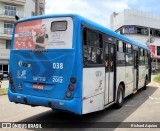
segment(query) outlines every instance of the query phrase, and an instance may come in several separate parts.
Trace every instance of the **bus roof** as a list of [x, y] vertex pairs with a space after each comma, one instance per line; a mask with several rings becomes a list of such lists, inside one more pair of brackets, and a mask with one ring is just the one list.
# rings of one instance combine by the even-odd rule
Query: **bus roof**
[[40, 19], [52, 18], [61, 17], [74, 17], [79, 19], [82, 23], [83, 24], [85, 24], [92, 27], [92, 28], [96, 28], [95, 29], [110, 35], [117, 38], [129, 43], [131, 43], [142, 48], [146, 49], [147, 50], [151, 50], [148, 47], [133, 40], [126, 37], [111, 30], [107, 28], [92, 21], [79, 15], [75, 14], [52, 14], [50, 15], [45, 15], [35, 16], [28, 18], [24, 18], [17, 21], [16, 24], [21, 22], [33, 20]]

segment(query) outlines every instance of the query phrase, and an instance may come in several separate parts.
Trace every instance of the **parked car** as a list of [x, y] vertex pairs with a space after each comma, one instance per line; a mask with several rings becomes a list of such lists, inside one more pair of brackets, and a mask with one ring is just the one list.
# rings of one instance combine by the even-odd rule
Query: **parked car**
[[7, 71], [3, 71], [3, 78], [8, 78], [8, 72]]
[[3, 80], [3, 73], [1, 69], [0, 72], [0, 81]]

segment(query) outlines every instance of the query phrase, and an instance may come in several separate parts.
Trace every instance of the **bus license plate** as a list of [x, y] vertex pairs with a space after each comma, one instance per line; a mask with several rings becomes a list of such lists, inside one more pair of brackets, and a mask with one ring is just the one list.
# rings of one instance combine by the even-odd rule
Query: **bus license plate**
[[33, 88], [36, 89], [43, 90], [44, 89], [44, 85], [38, 84], [33, 84]]

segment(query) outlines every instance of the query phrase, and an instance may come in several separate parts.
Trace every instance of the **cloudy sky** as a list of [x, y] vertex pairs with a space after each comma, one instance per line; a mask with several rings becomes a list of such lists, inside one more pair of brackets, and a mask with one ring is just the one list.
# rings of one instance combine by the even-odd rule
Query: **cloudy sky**
[[108, 26], [109, 24], [110, 16], [112, 13], [113, 12], [122, 12], [124, 8], [125, 9], [134, 9], [152, 13], [155, 14], [159, 14], [160, 16], [160, 1], [158, 0], [46, 0], [46, 14], [50, 14], [75, 13], [83, 16], [104, 26]]

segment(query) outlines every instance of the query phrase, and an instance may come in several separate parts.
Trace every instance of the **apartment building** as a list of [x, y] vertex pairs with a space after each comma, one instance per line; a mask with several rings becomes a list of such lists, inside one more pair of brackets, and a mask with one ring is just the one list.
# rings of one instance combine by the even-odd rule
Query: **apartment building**
[[15, 15], [16, 15], [20, 18], [30, 17], [36, 15], [41, 15], [45, 13], [45, 0], [0, 0], [0, 71], [1, 69], [3, 73], [6, 74], [8, 73], [9, 63], [10, 51], [12, 34], [15, 21]]
[[126, 9], [122, 11], [124, 12], [118, 13], [115, 12], [111, 15], [110, 20], [110, 28], [115, 31], [132, 39], [142, 44], [147, 45], [150, 47], [153, 60], [152, 65], [153, 66], [157, 69], [160, 69], [160, 15], [154, 14], [136, 10], [130, 9]]

